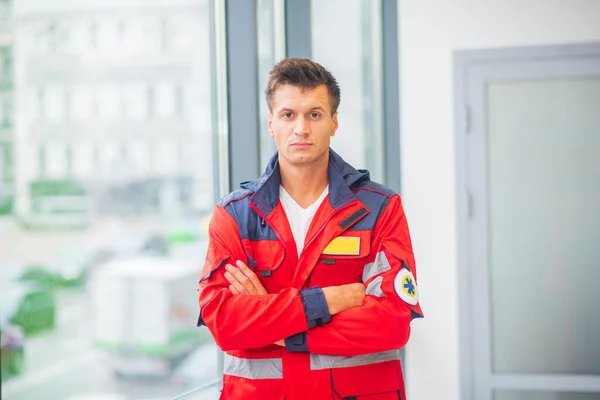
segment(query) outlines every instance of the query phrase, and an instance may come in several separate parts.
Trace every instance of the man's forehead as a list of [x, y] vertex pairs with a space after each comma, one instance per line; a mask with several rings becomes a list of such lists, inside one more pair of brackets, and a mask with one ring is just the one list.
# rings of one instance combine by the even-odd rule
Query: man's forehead
[[292, 105], [291, 103], [295, 104], [299, 103], [304, 106], [329, 108], [330, 104], [329, 94], [327, 88], [324, 84], [313, 88], [306, 88], [289, 84], [285, 84], [278, 87], [273, 96], [273, 105], [277, 108], [284, 108]]

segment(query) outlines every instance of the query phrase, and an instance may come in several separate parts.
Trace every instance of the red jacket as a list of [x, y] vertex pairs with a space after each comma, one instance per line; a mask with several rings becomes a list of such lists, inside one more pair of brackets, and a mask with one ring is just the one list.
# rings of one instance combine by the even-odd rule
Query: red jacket
[[[399, 351], [408, 341], [411, 319], [423, 316], [418, 301], [415, 263], [407, 223], [399, 196], [388, 188], [370, 181], [368, 172], [355, 170], [331, 150], [328, 169], [329, 193], [317, 212], [306, 236], [305, 247], [298, 258], [295, 242], [279, 198], [280, 173], [276, 154], [259, 180], [243, 183], [241, 189], [223, 198], [215, 208], [209, 230], [209, 249], [199, 286], [200, 324], [206, 325], [225, 354], [222, 399], [269, 400], [367, 399], [372, 400], [405, 399]], [[330, 317], [320, 288], [362, 281], [367, 286], [364, 304]], [[269, 295], [233, 295], [224, 276], [224, 264], [233, 264], [240, 259], [253, 268]], [[283, 338], [286, 348], [273, 344]]]

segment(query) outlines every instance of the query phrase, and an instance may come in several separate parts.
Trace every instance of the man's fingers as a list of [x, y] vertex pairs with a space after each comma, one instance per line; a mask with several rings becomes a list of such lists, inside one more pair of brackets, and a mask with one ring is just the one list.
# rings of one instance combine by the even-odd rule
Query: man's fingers
[[249, 268], [248, 268], [246, 264], [239, 259], [236, 264], [241, 272], [250, 280], [255, 289], [255, 294], [267, 294], [267, 292], [254, 272]]
[[238, 294], [249, 294], [249, 293], [245, 286], [240, 282], [234, 274], [227, 271], [226, 271], [224, 275], [225, 277], [233, 287], [237, 290]]
[[229, 288], [232, 293], [232, 294], [236, 295], [240, 294], [238, 290], [236, 289], [234, 285], [230, 285]]
[[225, 278], [238, 290], [240, 294], [266, 294], [266, 291], [254, 273], [242, 262], [238, 260], [237, 264], [242, 268], [237, 268], [229, 264], [226, 265], [226, 269]]

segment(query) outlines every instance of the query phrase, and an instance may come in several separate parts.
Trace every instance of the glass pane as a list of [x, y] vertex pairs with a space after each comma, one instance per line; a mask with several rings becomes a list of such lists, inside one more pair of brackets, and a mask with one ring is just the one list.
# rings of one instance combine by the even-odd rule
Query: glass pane
[[382, 105], [380, 14], [380, 1], [362, 0], [311, 0], [312, 52], [313, 59], [329, 69], [337, 79], [341, 89], [341, 101], [339, 109], [339, 128], [330, 146], [356, 168], [366, 168], [370, 170], [372, 179], [382, 182], [383, 157], [381, 103]]
[[600, 393], [578, 393], [556, 392], [540, 392], [518, 391], [495, 391], [494, 396], [494, 400], [600, 400]]
[[280, 0], [258, 0], [256, 4], [257, 10], [258, 78], [259, 89], [258, 94], [259, 114], [259, 120], [261, 168], [267, 165], [268, 161], [276, 150], [275, 143], [268, 130], [268, 119], [269, 111], [267, 103], [265, 99], [264, 92], [270, 71], [275, 64], [285, 56], [285, 45], [284, 40], [285, 34], [283, 26], [283, 2]]
[[14, 114], [12, 80], [13, 82], [12, 63], [12, 46], [9, 40], [2, 39], [7, 37], [6, 32], [8, 25], [7, 20], [9, 3], [0, 3], [0, 218], [4, 215], [10, 213], [13, 201], [12, 162], [12, 143]]
[[600, 374], [600, 315], [597, 310], [600, 299], [599, 283], [600, 235], [600, 158], [597, 153], [600, 148], [600, 78], [575, 80], [547, 80], [490, 84], [488, 90], [488, 126], [491, 275], [492, 367], [495, 372]]
[[[207, 223], [215, 201], [214, 184], [218, 166], [212, 152], [211, 118], [211, 74], [209, 0], [172, 1], [154, 1], [151, 8], [144, 1], [22, 2], [15, 10], [12, 37], [19, 39], [13, 50], [14, 62], [0, 60], [0, 113], [14, 113], [12, 129], [4, 129], [0, 115], [0, 324], [2, 339], [2, 394], [11, 399], [168, 398], [218, 380], [217, 350], [207, 328], [197, 328], [198, 308], [197, 285], [207, 246]], [[14, 95], [20, 107], [1, 105]], [[6, 199], [14, 187], [14, 207]], [[0, 47], [0, 55], [11, 54]], [[14, 74], [4, 67], [17, 68]]]

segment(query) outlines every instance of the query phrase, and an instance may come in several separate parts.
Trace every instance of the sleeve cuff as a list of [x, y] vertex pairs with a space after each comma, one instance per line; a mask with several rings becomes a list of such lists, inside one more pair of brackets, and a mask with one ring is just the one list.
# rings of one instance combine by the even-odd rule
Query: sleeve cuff
[[318, 287], [312, 287], [312, 288], [301, 290], [300, 295], [303, 303], [309, 330], [310, 329], [322, 325], [331, 321], [331, 317], [327, 305], [322, 289]]
[[307, 335], [305, 331], [300, 333], [296, 334], [289, 337], [284, 340], [286, 349], [290, 352], [308, 352]]

